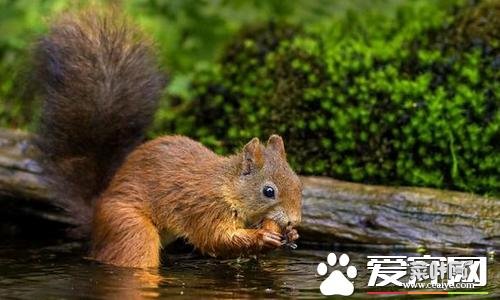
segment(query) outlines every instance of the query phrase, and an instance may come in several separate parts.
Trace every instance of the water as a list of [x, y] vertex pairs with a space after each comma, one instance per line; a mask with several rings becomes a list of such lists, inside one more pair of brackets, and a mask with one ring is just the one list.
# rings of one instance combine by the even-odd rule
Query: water
[[[18, 242], [0, 246], [0, 299], [46, 299], [73, 298], [110, 299], [171, 298], [175, 297], [190, 298], [301, 298], [306, 299], [325, 298], [318, 292], [322, 278], [316, 274], [317, 263], [326, 260], [329, 251], [299, 249], [291, 251], [279, 251], [258, 260], [220, 260], [196, 256], [186, 251], [168, 255], [164, 260], [164, 265], [158, 270], [144, 270], [121, 268], [103, 265], [83, 258], [84, 252], [79, 244], [63, 242], [56, 243]], [[377, 299], [381, 296], [366, 295], [366, 284], [369, 276], [365, 268], [367, 255], [403, 254], [416, 256], [416, 253], [377, 252], [341, 251], [341, 249], [331, 249], [338, 253], [347, 253], [358, 270], [358, 275], [355, 280], [356, 291], [353, 298], [368, 298]], [[462, 296], [455, 299], [499, 298], [500, 263], [490, 257], [488, 267], [488, 286], [481, 290], [491, 292], [486, 296]], [[402, 296], [384, 296], [390, 299], [395, 299]], [[411, 296], [417, 299], [422, 296]]]

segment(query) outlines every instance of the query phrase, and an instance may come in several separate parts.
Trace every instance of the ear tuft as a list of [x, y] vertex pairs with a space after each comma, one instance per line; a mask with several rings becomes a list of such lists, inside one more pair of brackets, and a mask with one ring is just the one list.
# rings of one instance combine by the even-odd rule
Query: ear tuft
[[243, 147], [243, 175], [247, 175], [251, 173], [257, 169], [262, 168], [264, 161], [262, 147], [258, 138], [255, 137]]
[[267, 147], [271, 148], [272, 150], [277, 152], [282, 158], [286, 158], [286, 154], [283, 140], [279, 135], [274, 134], [270, 136], [267, 142]]

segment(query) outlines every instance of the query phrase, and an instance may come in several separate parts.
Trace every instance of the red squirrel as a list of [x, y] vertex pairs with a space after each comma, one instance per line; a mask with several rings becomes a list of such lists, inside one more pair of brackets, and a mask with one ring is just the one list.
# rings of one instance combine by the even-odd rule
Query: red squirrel
[[159, 267], [161, 247], [178, 238], [183, 238], [202, 253], [216, 257], [228, 257], [257, 254], [280, 247], [284, 242], [298, 240], [298, 234], [294, 227], [301, 221], [301, 182], [287, 162], [283, 139], [273, 134], [264, 145], [255, 137], [244, 146], [241, 152], [230, 156], [220, 156], [188, 137], [174, 135], [161, 137], [143, 143], [145, 131], [152, 121], [165, 81], [157, 66], [150, 42], [142, 38], [138, 30], [130, 27], [127, 20], [115, 14], [83, 12], [76, 14], [66, 14], [53, 23], [48, 34], [39, 40], [35, 48], [35, 77], [39, 83], [43, 104], [36, 143], [42, 152], [41, 160], [56, 201], [74, 220], [73, 236], [84, 237], [91, 235], [90, 257], [103, 263], [131, 267]]

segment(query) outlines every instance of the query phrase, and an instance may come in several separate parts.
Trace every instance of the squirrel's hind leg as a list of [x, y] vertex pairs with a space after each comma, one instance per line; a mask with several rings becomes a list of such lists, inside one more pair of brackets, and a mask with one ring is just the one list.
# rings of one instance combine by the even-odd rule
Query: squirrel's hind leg
[[151, 267], [158, 267], [160, 263], [160, 250], [161, 248], [160, 237], [156, 228], [148, 217], [143, 214], [139, 208], [122, 201], [113, 201], [110, 199], [104, 199], [96, 208], [92, 236], [91, 257], [101, 262], [119, 266], [144, 268]]

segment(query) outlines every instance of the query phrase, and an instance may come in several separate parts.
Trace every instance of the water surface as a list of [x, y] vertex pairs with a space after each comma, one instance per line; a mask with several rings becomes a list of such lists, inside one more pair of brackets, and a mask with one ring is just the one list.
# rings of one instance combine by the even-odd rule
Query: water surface
[[[324, 278], [316, 274], [317, 263], [325, 260], [330, 251], [299, 249], [291, 251], [279, 251], [258, 260], [250, 259], [217, 260], [182, 251], [165, 257], [163, 266], [158, 270], [142, 270], [122, 268], [104, 265], [82, 258], [85, 253], [80, 244], [64, 242], [45, 244], [30, 242], [0, 244], [0, 298], [34, 299], [87, 298], [95, 299], [162, 298], [204, 298], [292, 298], [309, 299], [324, 298], [319, 291], [319, 285]], [[368, 276], [366, 269], [366, 255], [403, 255], [420, 256], [415, 253], [369, 251], [371, 252], [336, 249], [330, 249], [338, 253], [347, 253], [358, 270], [358, 275], [355, 280], [356, 293], [353, 298], [368, 298], [377, 299], [381, 296], [366, 295]], [[498, 288], [500, 264], [494, 259], [490, 257], [488, 268], [488, 286], [482, 290], [491, 292], [486, 296], [462, 296], [454, 299], [463, 299], [498, 298]], [[395, 299], [402, 296], [384, 296], [390, 299]], [[413, 296], [414, 299], [432, 297], [426, 296]]]

